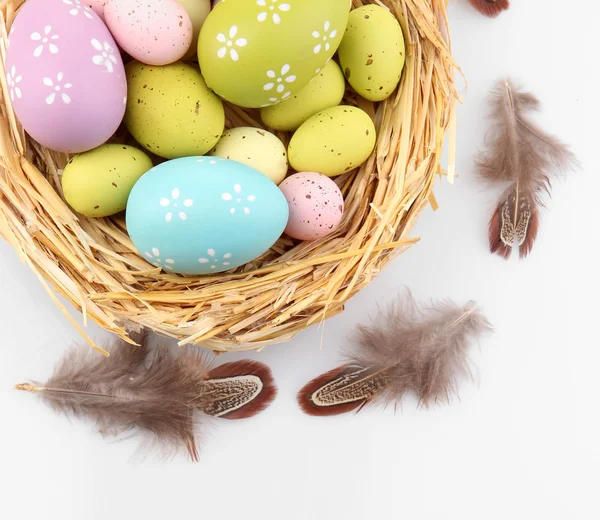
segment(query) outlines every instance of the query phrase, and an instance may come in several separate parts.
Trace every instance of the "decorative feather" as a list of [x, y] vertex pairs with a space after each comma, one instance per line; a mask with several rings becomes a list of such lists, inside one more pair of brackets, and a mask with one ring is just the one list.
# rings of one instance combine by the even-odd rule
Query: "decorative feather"
[[472, 5], [481, 13], [486, 16], [493, 18], [498, 16], [502, 11], [507, 10], [510, 6], [510, 0], [469, 0]]
[[45, 384], [29, 383], [17, 385], [15, 389], [36, 392], [53, 408], [68, 415], [86, 417], [95, 421], [100, 433], [104, 435], [115, 435], [132, 430], [138, 433], [147, 433], [163, 448], [172, 452], [184, 446], [192, 460], [198, 461], [195, 431], [202, 414], [233, 419], [250, 417], [265, 409], [274, 399], [276, 391], [270, 369], [261, 363], [250, 361], [241, 361], [224, 365], [211, 370], [204, 356], [193, 350], [186, 350], [177, 355], [164, 345], [151, 348], [144, 346], [146, 338], [141, 338], [142, 347], [134, 347], [123, 342], [112, 348], [110, 358], [101, 357], [85, 348], [69, 351], [57, 366], [51, 378]]
[[304, 412], [310, 415], [323, 416], [335, 415], [362, 408], [366, 404], [378, 402], [398, 403], [407, 392], [414, 392], [425, 407], [440, 400], [448, 401], [451, 394], [456, 393], [460, 377], [469, 374], [467, 355], [470, 341], [492, 328], [473, 301], [462, 307], [451, 302], [439, 303], [420, 310], [411, 294], [407, 293], [378, 318], [371, 327], [359, 326], [357, 337], [358, 349], [348, 356], [345, 364], [311, 381], [298, 393], [298, 402]]
[[532, 248], [537, 236], [543, 193], [550, 195], [552, 175], [575, 169], [580, 165], [572, 152], [559, 140], [545, 132], [528, 118], [528, 112], [539, 108], [539, 100], [530, 93], [517, 89], [510, 80], [502, 80], [493, 92], [491, 98], [493, 126], [489, 136], [487, 151], [481, 154], [477, 161], [478, 174], [486, 181], [508, 185], [495, 210], [489, 224], [490, 251], [508, 259], [514, 246], [518, 246], [521, 258], [527, 257]]

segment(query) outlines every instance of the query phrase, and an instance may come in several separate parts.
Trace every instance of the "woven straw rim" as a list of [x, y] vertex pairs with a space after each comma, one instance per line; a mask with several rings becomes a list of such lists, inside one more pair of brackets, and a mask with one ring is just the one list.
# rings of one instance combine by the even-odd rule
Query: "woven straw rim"
[[[362, 288], [391, 260], [419, 240], [408, 236], [416, 219], [428, 202], [437, 207], [431, 189], [436, 174], [447, 174], [450, 182], [454, 176], [455, 106], [458, 97], [453, 80], [456, 65], [451, 55], [445, 0], [417, 0], [353, 1], [355, 8], [370, 2], [388, 7], [403, 26], [407, 47], [407, 60], [399, 91], [387, 100], [374, 105], [348, 91], [345, 102], [359, 106], [373, 117], [378, 133], [376, 151], [361, 168], [335, 179], [345, 195], [346, 211], [343, 224], [335, 234], [316, 242], [295, 243], [285, 236], [264, 256], [234, 272], [202, 277], [182, 277], [161, 272], [141, 258], [126, 233], [123, 216], [110, 219], [89, 219], [73, 213], [62, 197], [60, 177], [68, 156], [47, 150], [29, 138], [18, 123], [12, 110], [6, 82], [5, 63], [7, 33], [23, 0], [0, 0], [0, 79], [2, 87], [0, 131], [0, 235], [12, 245], [82, 335], [99, 351], [55, 296], [58, 291], [88, 318], [128, 341], [127, 330], [145, 327], [177, 339], [180, 344], [197, 344], [215, 351], [236, 351], [254, 349], [289, 340], [305, 328], [343, 311], [345, 302]], [[262, 126], [257, 112], [226, 105], [227, 126]], [[450, 164], [445, 172], [440, 165], [445, 131], [449, 130]], [[290, 137], [277, 133], [285, 141]]]

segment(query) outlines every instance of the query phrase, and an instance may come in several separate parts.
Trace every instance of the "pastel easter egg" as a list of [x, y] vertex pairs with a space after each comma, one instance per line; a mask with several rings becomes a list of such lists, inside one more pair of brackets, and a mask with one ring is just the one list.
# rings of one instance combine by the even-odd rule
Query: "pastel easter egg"
[[108, 0], [84, 0], [84, 4], [92, 8], [104, 22], [104, 10], [106, 3], [107, 5]]
[[130, 192], [140, 177], [153, 167], [152, 162], [146, 154], [134, 147], [117, 144], [109, 144], [75, 156], [67, 163], [62, 176], [62, 186], [65, 197], [70, 206], [77, 212], [90, 217], [106, 217], [125, 210]]
[[368, 100], [376, 102], [384, 100], [391, 95], [398, 85], [400, 80], [405, 61], [405, 43], [402, 29], [396, 17], [387, 9], [377, 5], [366, 5], [351, 11], [347, 28], [338, 52], [341, 66], [346, 78], [358, 94]]
[[324, 110], [313, 116], [300, 126], [292, 137], [288, 149], [288, 155], [291, 166], [298, 171], [316, 171], [331, 177], [339, 175], [358, 167], [369, 158], [374, 149], [376, 142], [376, 130], [373, 122], [367, 113], [356, 107], [342, 105]]
[[264, 174], [277, 184], [283, 181], [288, 171], [287, 151], [281, 140], [271, 133], [254, 127], [238, 127], [226, 131], [212, 151], [211, 155], [233, 160], [250, 166]]
[[136, 60], [152, 65], [165, 65], [175, 62], [184, 56], [190, 47], [193, 37], [193, 30], [192, 21], [182, 5], [174, 0], [108, 0], [104, 10], [105, 21], [111, 32], [121, 48]]
[[194, 57], [197, 52], [198, 39], [201, 27], [211, 10], [211, 0], [177, 0], [184, 8], [188, 14], [191, 20], [193, 28], [193, 35], [192, 42], [189, 49], [184, 56], [184, 59], [188, 59]]
[[330, 61], [308, 85], [281, 103], [261, 109], [261, 117], [264, 123], [271, 128], [282, 131], [293, 131], [313, 115], [323, 110], [340, 104], [343, 98], [346, 86], [345, 80], [341, 70], [335, 61]]
[[112, 36], [95, 12], [79, 0], [28, 0], [21, 8], [12, 26], [7, 43], [6, 60], [6, 77], [9, 95], [17, 117], [24, 128], [36, 141], [51, 149], [62, 152], [81, 152], [97, 147], [109, 139], [121, 123], [125, 109], [127, 86], [122, 60]]
[[129, 235], [139, 252], [148, 262], [169, 272], [190, 275], [215, 274], [244, 265], [266, 252], [280, 237], [288, 222], [288, 205], [282, 193], [271, 180], [252, 168], [240, 163], [216, 157], [186, 157], [166, 162], [152, 169], [141, 178], [134, 187], [129, 198], [126, 218]]
[[284, 232], [293, 238], [301, 240], [314, 240], [322, 238], [334, 232], [341, 222], [344, 212], [344, 200], [341, 191], [334, 181], [322, 174], [313, 172], [301, 172], [288, 177], [279, 187], [286, 199], [289, 207], [289, 222]]
[[177, 63], [161, 67], [145, 65], [139, 62], [129, 62], [126, 67], [129, 88], [127, 108], [124, 120], [125, 125], [135, 139], [149, 151], [159, 156], [170, 159], [180, 157], [205, 154], [214, 147], [223, 133], [225, 121], [224, 109], [221, 100], [208, 89], [197, 67], [182, 63]]
[[209, 87], [229, 102], [245, 107], [262, 107], [272, 105], [288, 98], [307, 85], [332, 57], [339, 46], [348, 19], [348, 0], [227, 0], [219, 3], [207, 18], [201, 30], [198, 46], [198, 55], [201, 69]]

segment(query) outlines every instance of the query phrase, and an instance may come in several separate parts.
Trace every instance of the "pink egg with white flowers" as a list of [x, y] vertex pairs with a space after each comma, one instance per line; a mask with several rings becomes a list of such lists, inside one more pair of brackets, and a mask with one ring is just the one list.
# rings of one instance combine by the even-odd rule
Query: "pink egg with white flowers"
[[344, 199], [341, 191], [335, 182], [330, 178], [322, 174], [313, 172], [302, 172], [290, 176], [279, 185], [288, 203], [289, 209], [289, 218], [285, 233], [291, 237], [301, 240], [314, 240], [322, 238], [334, 232], [341, 222], [344, 212]]
[[175, 0], [108, 0], [104, 9], [104, 16], [107, 25], [120, 47], [136, 60], [146, 64], [158, 66], [170, 64], [182, 58], [189, 49], [193, 38], [193, 27], [191, 19], [184, 7]]
[[36, 141], [53, 150], [74, 153], [90, 150], [106, 142], [119, 127], [125, 113], [127, 94], [126, 77], [121, 57], [115, 42], [103, 22], [94, 11], [81, 0], [28, 0], [20, 10], [12, 26], [7, 43], [6, 60], [6, 76], [9, 97], [19, 122]]

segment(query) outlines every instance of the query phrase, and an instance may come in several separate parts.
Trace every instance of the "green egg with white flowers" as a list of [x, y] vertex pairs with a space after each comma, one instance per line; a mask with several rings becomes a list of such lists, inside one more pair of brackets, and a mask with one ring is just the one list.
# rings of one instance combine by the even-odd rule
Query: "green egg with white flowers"
[[75, 156], [70, 160], [64, 169], [62, 177], [62, 187], [65, 198], [71, 207], [77, 212], [89, 217], [106, 217], [125, 210], [130, 193], [136, 183], [153, 165], [149, 157], [143, 152], [134, 147], [117, 144], [108, 144]]
[[292, 137], [288, 149], [288, 156], [291, 166], [299, 172], [317, 172], [332, 177], [348, 172], [362, 165], [370, 156], [376, 146], [376, 129], [370, 116], [361, 109], [351, 106], [341, 105], [324, 110], [313, 116], [300, 126]]
[[350, 14], [347, 27], [338, 51], [338, 55], [341, 67], [347, 80], [356, 92], [365, 99], [375, 102], [381, 101], [389, 97], [398, 86], [405, 63], [405, 43], [402, 29], [396, 17], [391, 14], [389, 10], [377, 5], [371, 4], [353, 10]]
[[264, 123], [271, 128], [282, 131], [293, 131], [313, 115], [325, 109], [339, 105], [343, 98], [346, 86], [345, 79], [338, 64], [332, 60], [325, 66], [309, 84], [285, 101], [281, 103], [261, 109], [261, 117]]

